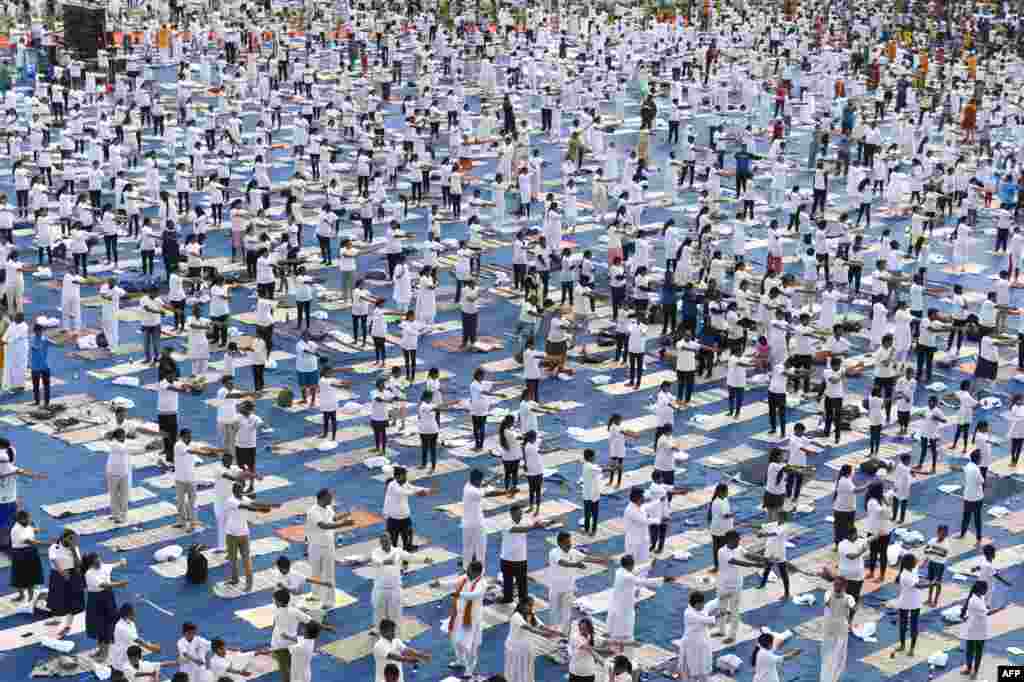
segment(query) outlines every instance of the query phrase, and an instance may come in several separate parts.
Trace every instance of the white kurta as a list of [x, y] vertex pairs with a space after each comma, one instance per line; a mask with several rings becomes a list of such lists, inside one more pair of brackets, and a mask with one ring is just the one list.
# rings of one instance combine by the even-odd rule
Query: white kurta
[[838, 682], [845, 670], [847, 661], [849, 633], [849, 620], [850, 612], [854, 605], [854, 599], [846, 593], [839, 599], [830, 591], [826, 596], [826, 601], [821, 654], [820, 682]]
[[26, 382], [29, 352], [29, 330], [27, 322], [17, 323], [12, 322], [4, 334], [5, 350], [5, 357], [3, 383], [3, 390], [9, 390], [23, 388]]
[[609, 607], [607, 622], [608, 635], [610, 639], [625, 641], [634, 640], [634, 634], [636, 615], [635, 607], [637, 589], [644, 587], [654, 587], [662, 583], [663, 578], [644, 578], [622, 568], [616, 570]]
[[74, 279], [72, 275], [69, 273], [64, 276], [62, 283], [62, 293], [61, 297], [62, 315], [62, 328], [80, 330], [82, 325], [80, 285]]
[[715, 618], [692, 607], [688, 607], [684, 615], [685, 632], [679, 646], [677, 670], [681, 680], [696, 680], [711, 674], [712, 670], [712, 651], [711, 644], [708, 634], [708, 627], [715, 623]]

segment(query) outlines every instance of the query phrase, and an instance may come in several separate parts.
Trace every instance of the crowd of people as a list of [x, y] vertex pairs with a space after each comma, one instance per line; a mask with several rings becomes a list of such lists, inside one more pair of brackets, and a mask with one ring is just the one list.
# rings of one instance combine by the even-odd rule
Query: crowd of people
[[[112, 44], [87, 60], [12, 4], [12, 21], [28, 29], [13, 49], [23, 77], [3, 95], [13, 201], [0, 198], [1, 358], [5, 391], [32, 389], [34, 405], [50, 409], [56, 341], [116, 351], [138, 327], [143, 347], [138, 372], [156, 370], [155, 420], [162, 466], [172, 472], [179, 530], [199, 532], [197, 456], [214, 456], [215, 553], [226, 553], [225, 589], [255, 590], [249, 519], [279, 506], [259, 499], [258, 439], [268, 428], [304, 416], [260, 409], [266, 372], [293, 355], [297, 406], [322, 415], [322, 441], [335, 442], [348, 397], [368, 387], [369, 399], [358, 415], [373, 431], [373, 454], [389, 458], [380, 514], [387, 526], [371, 556], [375, 680], [394, 682], [433, 655], [401, 640], [403, 576], [419, 557], [413, 523], [416, 498], [440, 493], [416, 482], [435, 473], [456, 412], [469, 412], [472, 436], [464, 457], [495, 456], [503, 466], [493, 478], [475, 461], [461, 492], [461, 567], [447, 597], [451, 668], [464, 678], [533, 682], [539, 639], [564, 644], [570, 681], [632, 680], [639, 671], [638, 594], [686, 582], [664, 566], [677, 497], [709, 484], [713, 492], [700, 517], [710, 536], [713, 585], [688, 591], [674, 676], [700, 682], [711, 676], [715, 653], [740, 645], [745, 574], [753, 571], [787, 603], [797, 571], [826, 590], [819, 671], [822, 682], [841, 679], [865, 584], [896, 582], [900, 656], [915, 656], [922, 608], [940, 608], [948, 559], [976, 550], [982, 558], [961, 612], [965, 675], [978, 678], [1001, 583], [994, 544], [982, 534], [997, 447], [1007, 444], [1013, 474], [1024, 445], [1024, 397], [1006, 383], [1024, 366], [1024, 316], [1016, 309], [1024, 238], [1020, 214], [1020, 21], [998, 5], [830, 3], [672, 8], [578, 4], [303, 4], [283, 19], [276, 4], [168, 3], [123, 6], [107, 4]], [[284, 682], [307, 682], [337, 594], [337, 533], [357, 523], [325, 486], [304, 515], [309, 577], [278, 557], [269, 645], [241, 656], [195, 621], [182, 624], [173, 659], [152, 661], [162, 646], [141, 636], [117, 569], [69, 528], [47, 541], [18, 499], [17, 479], [45, 476], [25, 467], [15, 427], [0, 442], [0, 514], [10, 531], [11, 583], [26, 604], [47, 584], [46, 607], [68, 637], [78, 613], [112, 680], [159, 679], [161, 667], [177, 666], [172, 682], [223, 682], [248, 673], [250, 656], [273, 656]], [[564, 521], [545, 514], [545, 397], [587, 399], [586, 366], [624, 378], [606, 417], [607, 447], [586, 447], [580, 465], [581, 533], [560, 530], [546, 558], [547, 616], [528, 591], [528, 537]], [[725, 437], [758, 400], [767, 402], [770, 444], [763, 481], [733, 483], [714, 470], [676, 482], [685, 428], [720, 383], [728, 397]], [[838, 467], [830, 501], [834, 549], [827, 567], [806, 568], [787, 555], [804, 489], [833, 449], [845, 446], [866, 432], [867, 453]], [[126, 527], [145, 418], [119, 406], [109, 426], [105, 478], [114, 526]], [[421, 345], [457, 310], [458, 354], [482, 351], [495, 336], [514, 346], [513, 374], [477, 367], [458, 377]], [[890, 558], [895, 531], [914, 525], [915, 501], [932, 494], [953, 458], [965, 460], [955, 478], [963, 505], [960, 529], [928, 519], [916, 525], [929, 539]], [[591, 551], [634, 454], [627, 441], [654, 454], [651, 481], [626, 485], [622, 555]], [[497, 577], [508, 623], [501, 676], [479, 674], [485, 602]], [[593, 563], [610, 567], [613, 577], [605, 624], [578, 614], [577, 582]], [[756, 682], [778, 682], [783, 661], [800, 653], [768, 630], [756, 637], [750, 662]], [[216, 447], [194, 445], [190, 393], [215, 384]], [[755, 531], [730, 499], [736, 485], [764, 487]], [[485, 499], [510, 501], [496, 551], [489, 550]], [[653, 388], [654, 437], [626, 418], [640, 395]], [[59, 318], [46, 317], [40, 283], [59, 282]], [[420, 455], [403, 463], [395, 439], [418, 435]], [[652, 362], [674, 371], [675, 381], [644, 382]], [[374, 371], [366, 380], [352, 369], [372, 348]], [[309, 590], [320, 608], [313, 613], [291, 603]], [[517, 398], [519, 406], [494, 422], [497, 402]], [[952, 366], [957, 390], [935, 382]], [[244, 312], [251, 336], [231, 327]]]

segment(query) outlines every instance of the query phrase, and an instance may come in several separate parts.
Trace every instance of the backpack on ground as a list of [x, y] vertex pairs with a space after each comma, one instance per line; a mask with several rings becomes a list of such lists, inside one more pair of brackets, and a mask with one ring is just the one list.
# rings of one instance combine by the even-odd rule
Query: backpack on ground
[[186, 579], [188, 583], [197, 585], [206, 584], [208, 577], [208, 559], [202, 552], [207, 549], [204, 545], [194, 544], [190, 546], [187, 555], [187, 564]]

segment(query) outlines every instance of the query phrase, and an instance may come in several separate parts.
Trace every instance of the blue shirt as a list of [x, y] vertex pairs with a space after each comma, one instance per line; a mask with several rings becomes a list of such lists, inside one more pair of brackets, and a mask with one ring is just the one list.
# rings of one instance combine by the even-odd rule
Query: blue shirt
[[48, 351], [52, 343], [47, 337], [34, 335], [30, 341], [30, 367], [31, 371], [49, 371], [48, 357]]
[[1001, 182], [998, 188], [998, 192], [1001, 203], [1007, 205], [1012, 205], [1016, 203], [1019, 189], [1018, 185], [1014, 182]]

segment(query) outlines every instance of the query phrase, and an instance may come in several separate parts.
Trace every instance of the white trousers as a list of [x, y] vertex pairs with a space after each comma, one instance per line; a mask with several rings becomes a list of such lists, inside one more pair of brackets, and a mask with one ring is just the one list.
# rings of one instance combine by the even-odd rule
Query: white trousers
[[328, 586], [313, 585], [312, 592], [319, 597], [325, 609], [333, 608], [335, 601], [336, 567], [335, 549], [333, 545], [325, 545], [309, 544], [309, 561], [311, 568], [311, 576], [319, 580], [325, 582]]
[[374, 586], [371, 597], [374, 614], [374, 628], [379, 628], [381, 622], [386, 619], [393, 621], [399, 627], [402, 619], [401, 588], [382, 588]]
[[466, 526], [464, 525], [462, 529], [463, 551], [463, 558], [464, 566], [468, 567], [469, 564], [474, 558], [481, 563], [486, 574], [486, 534], [483, 528], [478, 526]]

